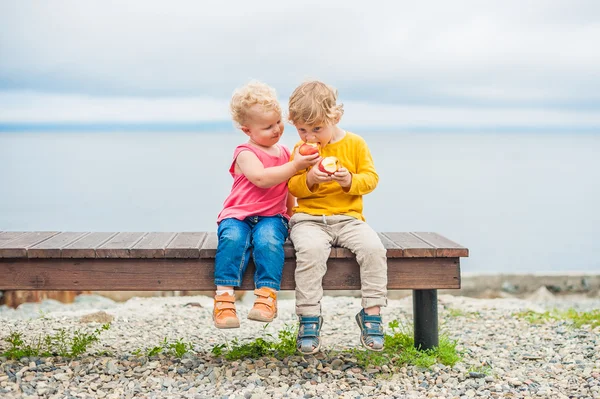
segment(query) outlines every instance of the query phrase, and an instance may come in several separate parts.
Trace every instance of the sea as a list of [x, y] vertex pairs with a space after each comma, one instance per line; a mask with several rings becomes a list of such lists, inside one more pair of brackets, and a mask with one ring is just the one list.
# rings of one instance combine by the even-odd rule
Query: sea
[[[373, 133], [356, 130], [369, 144], [380, 179], [378, 187], [364, 198], [365, 214], [368, 223], [378, 231], [437, 232], [469, 248], [470, 256], [462, 261], [462, 272], [478, 274], [531, 274], [600, 273], [600, 134], [589, 133], [445, 132], [387, 132]], [[241, 132], [231, 130], [214, 132], [170, 131], [84, 131], [0, 132], [0, 231], [216, 231], [216, 216], [233, 183], [228, 171], [234, 147], [246, 140]], [[291, 148], [299, 137], [288, 126], [281, 141]]]

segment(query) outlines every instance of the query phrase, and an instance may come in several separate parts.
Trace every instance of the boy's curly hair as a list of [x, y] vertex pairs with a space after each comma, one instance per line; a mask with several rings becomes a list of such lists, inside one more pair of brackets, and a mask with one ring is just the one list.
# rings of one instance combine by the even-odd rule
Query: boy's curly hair
[[247, 120], [250, 108], [255, 105], [261, 105], [264, 111], [269, 111], [274, 110], [281, 113], [281, 108], [277, 99], [277, 95], [275, 89], [257, 80], [252, 80], [247, 84], [235, 90], [230, 103], [230, 112], [235, 125], [239, 129]]
[[336, 123], [343, 114], [343, 104], [337, 104], [337, 100], [338, 94], [336, 89], [319, 81], [310, 81], [303, 83], [294, 90], [289, 100], [289, 112], [288, 119], [292, 124], [303, 123], [312, 126]]

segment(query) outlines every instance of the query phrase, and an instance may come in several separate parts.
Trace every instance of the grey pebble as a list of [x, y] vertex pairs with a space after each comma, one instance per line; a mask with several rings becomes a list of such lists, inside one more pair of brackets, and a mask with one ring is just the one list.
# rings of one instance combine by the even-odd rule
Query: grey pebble
[[[222, 331], [214, 328], [211, 321], [212, 297], [190, 297], [135, 298], [124, 303], [117, 303], [94, 296], [82, 298], [72, 305], [50, 302], [9, 311], [0, 308], [0, 338], [8, 336], [11, 331], [22, 331], [26, 339], [34, 339], [42, 333], [50, 334], [64, 327], [67, 331], [100, 327], [94, 323], [84, 324], [79, 322], [82, 315], [101, 310], [114, 317], [111, 328], [101, 333], [100, 340], [90, 348], [90, 353], [75, 359], [26, 357], [15, 361], [0, 356], [0, 396], [10, 398], [15, 395], [66, 398], [131, 398], [135, 397], [200, 399], [207, 398], [249, 399], [270, 397], [287, 398], [342, 398], [499, 397], [600, 397], [600, 328], [583, 327], [578, 329], [560, 320], [535, 325], [514, 317], [515, 313], [533, 309], [541, 311], [555, 307], [567, 309], [574, 304], [559, 301], [552, 303], [532, 302], [513, 298], [486, 300], [440, 295], [440, 319], [449, 338], [458, 342], [458, 348], [463, 354], [462, 361], [451, 367], [438, 364], [426, 369], [408, 365], [397, 368], [389, 364], [361, 369], [355, 356], [342, 351], [360, 347], [354, 316], [360, 307], [360, 298], [324, 297], [323, 352], [316, 356], [292, 356], [282, 361], [269, 358], [229, 361], [213, 356], [210, 352], [213, 346], [237, 339], [242, 343], [261, 336], [265, 332], [275, 336], [286, 325], [295, 325], [294, 304], [291, 300], [279, 300], [279, 317], [267, 326], [244, 319], [249, 307], [240, 302], [238, 311], [242, 316], [242, 328]], [[143, 354], [150, 348], [161, 344], [165, 337], [171, 342], [181, 339], [195, 348], [180, 359], [163, 353], [149, 358]], [[390, 301], [383, 313], [384, 323], [396, 319], [407, 325], [412, 322], [412, 302], [410, 298]], [[600, 308], [600, 299], [580, 300], [576, 304], [578, 309]], [[477, 314], [478, 317], [449, 315], [444, 309], [459, 309], [463, 315]], [[32, 316], [32, 309], [44, 309], [44, 317]], [[93, 351], [107, 351], [111, 356], [96, 356]], [[193, 302], [201, 306], [184, 306]], [[141, 349], [142, 356], [132, 354]]]

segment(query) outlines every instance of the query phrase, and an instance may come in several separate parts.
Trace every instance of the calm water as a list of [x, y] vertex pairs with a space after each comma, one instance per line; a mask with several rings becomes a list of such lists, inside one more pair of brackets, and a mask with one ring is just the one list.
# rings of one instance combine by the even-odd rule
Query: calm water
[[[569, 272], [600, 272], [600, 135], [518, 134], [401, 134], [363, 134], [370, 145], [380, 177], [379, 187], [365, 198], [365, 214], [369, 223], [378, 231], [437, 231], [470, 248], [471, 257], [463, 262], [463, 271], [484, 273]], [[244, 139], [239, 132], [213, 134], [207, 133], [0, 133], [0, 230], [141, 231], [199, 231], [216, 229], [215, 219], [232, 182], [227, 172], [233, 148]], [[288, 127], [283, 142], [291, 147], [298, 136]]]

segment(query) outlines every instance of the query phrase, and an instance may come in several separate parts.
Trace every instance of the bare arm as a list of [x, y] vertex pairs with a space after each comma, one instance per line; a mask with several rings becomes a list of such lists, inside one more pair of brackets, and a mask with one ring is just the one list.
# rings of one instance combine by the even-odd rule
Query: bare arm
[[255, 154], [250, 151], [241, 151], [237, 157], [236, 163], [240, 170], [252, 183], [261, 188], [268, 188], [286, 181], [297, 172], [310, 166], [318, 161], [318, 154], [303, 156], [296, 153], [293, 160], [283, 165], [265, 168], [262, 163]]
[[291, 216], [289, 217], [293, 216], [293, 209], [296, 205], [296, 199], [292, 194], [288, 192], [287, 203], [286, 205], [287, 209], [287, 215]]

